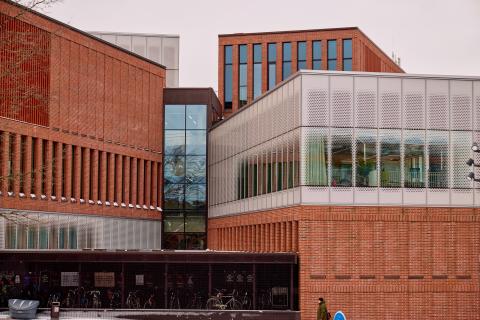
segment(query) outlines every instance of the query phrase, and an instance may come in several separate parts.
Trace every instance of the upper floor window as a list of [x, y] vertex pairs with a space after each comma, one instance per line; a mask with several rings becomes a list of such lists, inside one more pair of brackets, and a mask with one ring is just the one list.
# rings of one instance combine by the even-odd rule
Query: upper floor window
[[254, 99], [259, 96], [261, 95], [262, 89], [262, 45], [260, 44], [254, 44], [253, 47], [253, 97]]
[[224, 106], [227, 110], [232, 108], [232, 84], [233, 80], [232, 59], [232, 46], [230, 45], [224, 47]]
[[352, 69], [352, 39], [344, 39], [343, 42], [343, 70], [346, 71], [351, 71]]
[[312, 44], [312, 69], [316, 70], [320, 70], [321, 68], [322, 52], [321, 43], [322, 45], [321, 41], [313, 41]]
[[307, 58], [306, 57], [307, 49], [307, 45], [305, 41], [303, 41], [297, 43], [297, 70], [305, 69], [307, 68], [306, 63]]
[[282, 66], [282, 80], [286, 79], [291, 73], [291, 43], [289, 42], [285, 42], [283, 43], [282, 52], [283, 63]]
[[336, 70], [337, 68], [337, 45], [336, 40], [328, 40], [328, 58], [327, 56], [328, 62], [328, 70]]
[[275, 87], [276, 83], [276, 52], [277, 48], [276, 47], [276, 43], [269, 43], [268, 46], [268, 90], [269, 90]]
[[246, 104], [247, 102], [247, 45], [240, 45], [239, 48], [239, 105], [240, 107]]

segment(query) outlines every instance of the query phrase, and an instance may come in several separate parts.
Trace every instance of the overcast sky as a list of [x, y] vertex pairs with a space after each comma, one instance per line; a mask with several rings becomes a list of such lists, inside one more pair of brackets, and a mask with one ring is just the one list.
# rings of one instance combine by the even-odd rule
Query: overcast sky
[[401, 59], [401, 65], [407, 73], [414, 73], [480, 76], [480, 0], [284, 0], [77, 0], [63, 0], [44, 12], [52, 17], [83, 30], [176, 34], [180, 35], [180, 86], [210, 86], [217, 90], [217, 74], [218, 34], [241, 32], [254, 32], [358, 26], [381, 48], [390, 56], [393, 50]]

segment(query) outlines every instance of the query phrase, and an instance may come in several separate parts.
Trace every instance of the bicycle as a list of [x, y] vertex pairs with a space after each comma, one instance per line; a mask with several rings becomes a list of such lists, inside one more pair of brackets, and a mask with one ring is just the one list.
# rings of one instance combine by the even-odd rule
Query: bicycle
[[101, 294], [99, 290], [91, 290], [93, 291], [89, 291], [88, 294], [91, 298], [91, 307], [95, 309], [101, 308], [101, 303], [100, 296]]
[[[206, 307], [208, 309], [212, 309], [227, 310], [225, 309], [234, 310], [241, 310], [242, 306], [241, 302], [235, 298], [237, 294], [235, 289], [231, 294], [227, 295], [223, 295], [225, 290], [219, 290], [215, 289], [217, 292], [217, 294], [207, 300]], [[226, 303], [223, 299], [227, 299]]]
[[127, 308], [132, 309], [140, 309], [141, 301], [139, 292], [138, 290], [136, 291], [130, 291], [127, 297], [126, 304]]
[[239, 299], [242, 306], [242, 310], [250, 310], [252, 307], [252, 302], [249, 296], [248, 297], [248, 292], [246, 289], [245, 292], [241, 297], [240, 299]]
[[173, 290], [170, 290], [168, 305], [168, 308], [171, 309], [181, 309], [181, 305], [180, 300], [178, 296], [178, 293]]

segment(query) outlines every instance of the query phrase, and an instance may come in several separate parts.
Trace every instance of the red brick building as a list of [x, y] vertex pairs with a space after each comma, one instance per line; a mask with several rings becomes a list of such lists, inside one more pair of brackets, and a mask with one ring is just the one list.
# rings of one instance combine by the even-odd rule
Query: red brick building
[[[0, 107], [0, 166], [2, 179], [0, 183], [0, 207], [12, 211], [20, 210], [67, 213], [100, 217], [117, 217], [161, 220], [163, 127], [163, 89], [165, 85], [165, 67], [40, 14], [29, 12], [8, 2], [0, 1], [1, 38], [0, 53], [3, 68], [0, 77], [2, 101]], [[20, 245], [19, 238], [12, 243]]]
[[[284, 79], [283, 75], [284, 51], [282, 46], [285, 42], [291, 44], [288, 50], [289, 58], [286, 62], [290, 64], [288, 75], [295, 73], [300, 67], [304, 69], [323, 70], [385, 72], [404, 72], [399, 66], [374, 43], [357, 27], [323, 29], [250, 33], [226, 34], [219, 35], [218, 60], [218, 94], [226, 116], [240, 109], [240, 99], [245, 103], [250, 103], [254, 98], [272, 88]], [[257, 95], [254, 89], [255, 64], [258, 64], [259, 81]], [[345, 40], [350, 40], [349, 47], [349, 52], [344, 51]], [[245, 98], [240, 97], [241, 86], [245, 87]], [[244, 59], [242, 60], [240, 48], [245, 45]], [[241, 65], [245, 65], [245, 75], [240, 75]], [[225, 59], [226, 48], [230, 48], [229, 58]], [[254, 52], [255, 45], [259, 45], [259, 54]], [[231, 78], [231, 86], [226, 83], [226, 77]], [[229, 88], [229, 94], [225, 94], [226, 84]], [[268, 52], [272, 47], [275, 52]], [[334, 59], [335, 64], [328, 64]], [[269, 75], [270, 70], [275, 76]], [[328, 47], [331, 43], [330, 53]], [[226, 71], [229, 67], [232, 71]], [[299, 51], [299, 46], [303, 46]]]

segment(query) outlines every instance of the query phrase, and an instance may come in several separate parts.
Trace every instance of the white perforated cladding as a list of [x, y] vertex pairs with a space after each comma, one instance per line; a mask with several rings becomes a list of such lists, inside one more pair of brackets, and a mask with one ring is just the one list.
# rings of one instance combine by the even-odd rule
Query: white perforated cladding
[[333, 76], [330, 79], [330, 104], [331, 122], [331, 126], [336, 127], [353, 127], [353, 77]]
[[425, 129], [425, 80], [421, 79], [403, 79], [403, 123], [403, 127], [407, 129]]
[[400, 128], [401, 126], [402, 113], [401, 102], [401, 79], [387, 78], [378, 78], [379, 96], [379, 128]]
[[354, 82], [355, 90], [355, 121], [356, 127], [373, 128], [377, 127], [377, 78], [361, 77], [356, 77]]
[[325, 127], [329, 125], [329, 115], [330, 111], [329, 104], [329, 77], [324, 77], [302, 76], [302, 92], [303, 96], [302, 113], [303, 118], [302, 121], [305, 126], [321, 126]]
[[472, 81], [451, 81], [450, 84], [451, 96], [450, 100], [451, 108], [451, 130], [472, 130], [472, 120], [473, 116], [472, 111]]
[[449, 91], [449, 82], [446, 80], [427, 80], [427, 129], [438, 129], [449, 130], [449, 105], [448, 101]]
[[473, 83], [474, 97], [473, 95], [474, 107], [474, 130], [480, 130], [480, 81], [476, 81]]
[[450, 131], [451, 154], [452, 182], [452, 188], [471, 188], [471, 182], [465, 178], [471, 170], [465, 163], [465, 161], [472, 157], [471, 144], [472, 146], [472, 132], [460, 131]]

